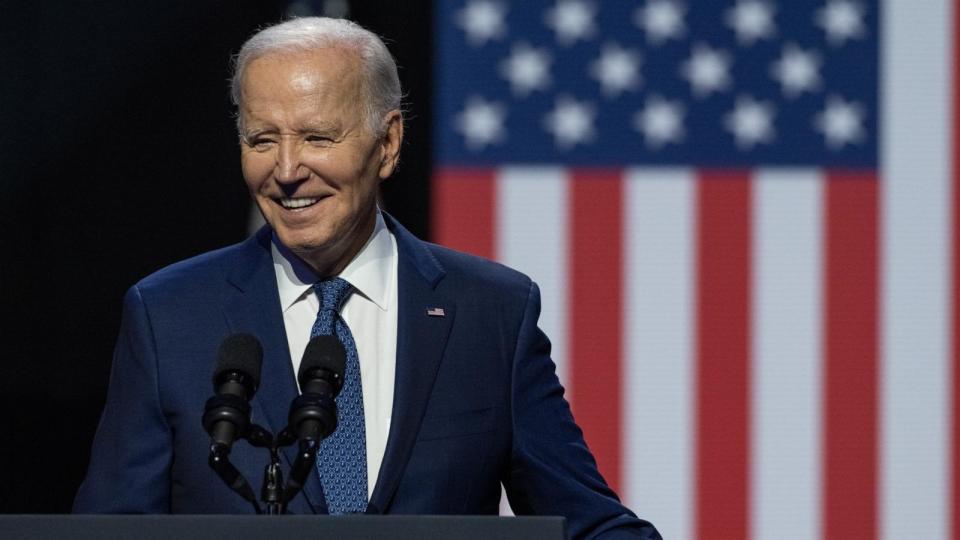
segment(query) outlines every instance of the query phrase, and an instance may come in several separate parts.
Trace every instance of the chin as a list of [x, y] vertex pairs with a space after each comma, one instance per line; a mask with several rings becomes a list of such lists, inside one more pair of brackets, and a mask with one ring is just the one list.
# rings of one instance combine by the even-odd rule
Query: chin
[[321, 251], [328, 245], [319, 238], [311, 238], [296, 234], [286, 234], [278, 231], [278, 237], [283, 244], [285, 246], [293, 252], [299, 255], [304, 255]]

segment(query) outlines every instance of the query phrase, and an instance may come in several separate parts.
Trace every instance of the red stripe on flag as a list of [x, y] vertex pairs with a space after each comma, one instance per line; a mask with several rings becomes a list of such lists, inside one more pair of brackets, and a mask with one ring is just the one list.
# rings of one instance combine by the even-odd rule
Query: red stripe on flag
[[434, 241], [445, 246], [484, 257], [493, 258], [494, 252], [495, 174], [491, 169], [463, 169], [441, 168], [434, 173], [432, 191], [432, 236]]
[[825, 274], [824, 429], [824, 483], [822, 537], [858, 539], [871, 539], [877, 536], [877, 460], [878, 310], [878, 181], [872, 173], [834, 173], [829, 175], [826, 183]]
[[750, 262], [751, 192], [749, 174], [741, 172], [708, 172], [701, 174], [698, 184], [697, 293], [697, 480], [696, 529], [698, 538], [746, 538], [748, 533], [749, 391], [749, 315], [751, 268]]
[[569, 350], [570, 374], [573, 380], [571, 401], [577, 420], [604, 477], [615, 491], [621, 484], [621, 347], [622, 309], [621, 305], [622, 261], [622, 214], [623, 184], [620, 171], [596, 170], [577, 170], [572, 173], [569, 202], [570, 230], [568, 257], [570, 272]]

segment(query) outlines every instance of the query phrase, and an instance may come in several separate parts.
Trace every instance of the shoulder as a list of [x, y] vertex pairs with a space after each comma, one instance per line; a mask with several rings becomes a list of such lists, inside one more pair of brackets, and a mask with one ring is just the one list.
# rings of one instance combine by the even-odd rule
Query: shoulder
[[530, 278], [524, 274], [495, 261], [418, 239], [388, 214], [383, 214], [388, 227], [396, 238], [400, 258], [410, 263], [429, 282], [440, 292], [460, 299], [469, 298], [477, 300], [494, 300], [500, 303], [509, 298], [524, 303], [535, 288]]
[[435, 244], [424, 242], [424, 246], [436, 259], [445, 272], [444, 281], [449, 281], [457, 285], [471, 285], [487, 288], [490, 292], [499, 291], [526, 296], [532, 284], [531, 279], [523, 273], [497, 262], [481, 257], [458, 251]]

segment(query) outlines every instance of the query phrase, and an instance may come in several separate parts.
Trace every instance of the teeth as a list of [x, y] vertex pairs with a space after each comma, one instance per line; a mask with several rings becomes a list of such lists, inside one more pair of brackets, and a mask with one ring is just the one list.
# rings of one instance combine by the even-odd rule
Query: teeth
[[306, 207], [311, 205], [315, 203], [320, 199], [316, 198], [281, 198], [280, 202], [283, 207], [289, 209], [294, 209]]

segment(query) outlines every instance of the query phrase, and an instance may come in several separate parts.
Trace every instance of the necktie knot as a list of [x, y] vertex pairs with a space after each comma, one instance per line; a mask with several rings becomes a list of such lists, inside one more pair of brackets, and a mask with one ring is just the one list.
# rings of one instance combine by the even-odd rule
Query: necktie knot
[[322, 280], [314, 284], [314, 289], [320, 301], [320, 312], [329, 311], [338, 312], [343, 302], [352, 290], [350, 283], [341, 278], [337, 277]]

